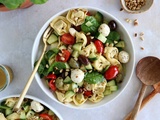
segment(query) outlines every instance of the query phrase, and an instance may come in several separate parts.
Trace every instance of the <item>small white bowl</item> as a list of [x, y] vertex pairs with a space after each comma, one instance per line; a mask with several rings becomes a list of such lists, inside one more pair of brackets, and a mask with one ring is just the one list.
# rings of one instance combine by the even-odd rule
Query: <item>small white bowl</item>
[[132, 10], [128, 9], [125, 3], [127, 3], [125, 1], [127, 0], [121, 0], [121, 4], [124, 10], [128, 12], [129, 13], [137, 14], [140, 13], [144, 12], [148, 10], [149, 10], [153, 3], [153, 0], [146, 0], [146, 1], [145, 5], [140, 8], [141, 9], [136, 10]]
[[[107, 18], [107, 20], [115, 20], [118, 26], [118, 29], [117, 29], [120, 33], [123, 40], [124, 38], [126, 45], [126, 51], [128, 51], [130, 55], [130, 60], [126, 65], [126, 73], [125, 77], [123, 81], [118, 87], [119, 87], [118, 91], [117, 91], [112, 94], [108, 96], [105, 96], [103, 100], [97, 103], [93, 103], [87, 102], [80, 106], [76, 106], [72, 104], [64, 104], [58, 101], [55, 95], [51, 92], [43, 79], [42, 80], [37, 72], [35, 76], [37, 82], [42, 89], [52, 100], [57, 102], [64, 106], [68, 106], [67, 107], [80, 109], [80, 108], [84, 109], [98, 107], [106, 104], [112, 101], [120, 95], [125, 88], [129, 82], [133, 72], [134, 66], [135, 57], [134, 52], [133, 44], [131, 39], [127, 31], [120, 21], [116, 18], [110, 14], [105, 11], [102, 10], [97, 8], [80, 6], [81, 7], [76, 7], [77, 8], [85, 8], [92, 13], [96, 13], [98, 11], [102, 13], [105, 19]], [[32, 68], [34, 68], [34, 64], [37, 59], [39, 58], [39, 54], [41, 53], [43, 47], [43, 43], [41, 38], [42, 36], [42, 35], [48, 26], [51, 21], [55, 18], [60, 15], [62, 15], [66, 14], [68, 10], [72, 9], [76, 8], [75, 7], [73, 8], [70, 8], [60, 12], [51, 17], [43, 26], [39, 32], [35, 40], [33, 45], [32, 54], [31, 58]]]
[[[30, 95], [26, 95], [25, 98], [32, 100], [34, 100], [40, 103], [54, 112], [59, 119], [59, 120], [63, 120], [63, 119], [60, 114], [60, 113], [56, 111], [58, 110], [56, 110], [52, 107], [50, 106], [52, 105], [49, 105], [40, 99]], [[5, 100], [9, 98], [15, 97], [19, 97], [21, 95], [8, 95], [10, 96], [1, 97], [0, 99], [0, 103]]]

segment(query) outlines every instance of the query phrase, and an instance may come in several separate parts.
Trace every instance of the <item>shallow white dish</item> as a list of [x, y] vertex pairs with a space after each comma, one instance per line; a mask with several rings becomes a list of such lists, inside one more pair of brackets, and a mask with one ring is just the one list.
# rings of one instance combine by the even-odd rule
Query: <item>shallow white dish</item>
[[[38, 102], [45, 106], [51, 110], [56, 114], [59, 119], [59, 120], [63, 120], [59, 112], [56, 111], [58, 110], [56, 110], [52, 107], [50, 106], [52, 105], [49, 105], [40, 99], [30, 95], [26, 95], [25, 98], [26, 98], [37, 101]], [[8, 96], [2, 97], [0, 98], [0, 102], [1, 102], [8, 98], [14, 97], [18, 97], [21, 95], [10, 95]]]
[[[119, 90], [115, 92], [108, 96], [105, 96], [103, 100], [97, 103], [93, 103], [87, 102], [80, 106], [78, 106], [78, 107], [72, 104], [64, 104], [58, 101], [55, 95], [50, 91], [48, 87], [45, 83], [45, 81], [41, 79], [38, 73], [36, 73], [35, 78], [37, 82], [42, 89], [52, 100], [57, 102], [62, 105], [65, 106], [72, 108], [77, 108], [79, 109], [84, 108], [82, 109], [97, 107], [104, 105], [112, 101], [120, 95], [125, 88], [129, 82], [133, 72], [135, 59], [134, 50], [134, 48], [130, 37], [126, 29], [119, 20], [110, 14], [105, 11], [102, 10], [97, 8], [82, 6], [78, 7], [73, 7], [76, 8], [85, 8], [92, 13], [94, 13], [98, 11], [102, 13], [104, 17], [104, 19], [111, 20], [115, 20], [118, 26], [118, 29], [117, 29], [121, 35], [121, 38], [125, 40], [126, 46], [126, 51], [129, 52], [130, 56], [130, 60], [126, 65], [126, 75], [123, 81], [119, 86]], [[37, 36], [33, 45], [32, 54], [31, 58], [32, 68], [34, 68], [34, 64], [35, 62], [39, 57], [43, 48], [43, 42], [41, 38], [44, 32], [48, 26], [51, 21], [55, 18], [60, 15], [62, 15], [66, 14], [68, 10], [72, 9], [74, 8], [70, 8], [65, 10], [64, 10], [51, 17], [43, 26], [40, 30]]]

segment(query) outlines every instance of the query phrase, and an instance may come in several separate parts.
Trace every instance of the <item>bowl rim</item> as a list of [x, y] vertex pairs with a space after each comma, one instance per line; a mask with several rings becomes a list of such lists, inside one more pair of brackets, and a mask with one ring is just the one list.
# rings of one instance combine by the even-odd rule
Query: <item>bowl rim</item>
[[[37, 101], [37, 102], [41, 102], [40, 103], [48, 108], [53, 111], [60, 120], [64, 120], [63, 119], [59, 112], [54, 108], [50, 105], [39, 98], [35, 97], [31, 95], [25, 95], [25, 97], [23, 98], [25, 98]], [[0, 98], [0, 102], [1, 102], [6, 99], [8, 98], [15, 97], [20, 97], [20, 95], [18, 94], [14, 94], [12, 95], [8, 95]]]
[[[82, 8], [90, 10], [99, 11], [104, 13], [111, 18], [112, 18], [118, 22], [123, 29], [126, 34], [127, 34], [129, 38], [129, 42], [131, 43], [131, 47], [130, 45], [132, 52], [132, 62], [131, 66], [132, 66], [131, 70], [130, 75], [127, 82], [125, 86], [123, 86], [123, 88], [115, 97], [108, 101], [107, 102], [107, 103], [102, 104], [89, 107], [85, 108], [87, 107], [76, 106], [70, 105], [72, 106], [62, 103], [55, 98], [56, 100], [52, 99], [54, 98], [48, 95], [46, 90], [44, 90], [38, 81], [36, 77], [37, 77], [38, 73], [35, 74], [35, 78], [38, 84], [45, 94], [47, 94], [47, 96], [57, 103], [58, 103], [63, 106], [66, 107], [73, 109], [83, 110], [86, 109], [91, 109], [100, 107], [112, 102], [113, 101], [123, 93], [123, 92], [126, 88], [130, 81], [134, 71], [135, 61], [135, 56], [134, 45], [131, 38], [129, 33], [126, 28], [116, 17], [112, 15], [108, 12], [102, 9], [96, 7], [90, 6], [77, 6], [75, 7], [71, 7], [63, 10], [51, 16], [43, 25], [39, 31], [37, 35], [33, 44], [31, 56], [31, 61], [32, 69], [34, 69], [34, 61], [35, 63], [34, 59], [35, 55], [34, 57], [34, 51], [33, 53], [34, 49], [36, 45], [37, 47], [36, 42], [38, 38], [40, 42], [40, 39], [42, 35], [51, 21], [56, 17], [63, 14], [69, 10], [72, 9], [78, 8]], [[97, 103], [92, 103], [95, 104]]]

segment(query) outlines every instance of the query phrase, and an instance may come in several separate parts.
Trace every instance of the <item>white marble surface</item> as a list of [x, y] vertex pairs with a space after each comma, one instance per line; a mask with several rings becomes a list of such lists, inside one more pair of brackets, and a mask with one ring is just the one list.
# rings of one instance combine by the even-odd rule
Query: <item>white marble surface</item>
[[[135, 50], [136, 59], [136, 63], [143, 57], [150, 55], [160, 57], [160, 33], [159, 35], [160, 29], [160, 12], [159, 8], [160, 2], [159, 0], [155, 0], [153, 5], [150, 10], [144, 13], [138, 14], [129, 14], [124, 11], [120, 11], [121, 6], [119, 0], [62, 0], [49, 0], [46, 4], [40, 5], [35, 5], [27, 9], [11, 11], [12, 12], [1, 12], [0, 15], [0, 63], [8, 65], [12, 68], [14, 73], [14, 77], [13, 81], [8, 88], [4, 91], [0, 93], [0, 97], [12, 94], [20, 94], [28, 78], [31, 73], [31, 58], [32, 46], [35, 38], [38, 32], [42, 26], [51, 16], [60, 11], [66, 8], [77, 6], [90, 6], [97, 7], [106, 11], [112, 14], [122, 22], [129, 32], [134, 44]], [[35, 80], [33, 82], [28, 92], [28, 94], [36, 96], [50, 104], [56, 108], [61, 113], [64, 120], [122, 120], [127, 113], [132, 109], [138, 96], [141, 85], [134, 72], [133, 76], [131, 81], [123, 93], [116, 99], [112, 102], [101, 107], [93, 109], [87, 110], [76, 110], [69, 108], [65, 108], [61, 105], [57, 104], [47, 97], [38, 85]], [[142, 111], [140, 111], [137, 117], [137, 120], [160, 120], [160, 101], [160, 96], [158, 93], [145, 107]], [[134, 33], [138, 33], [144, 32], [144, 41], [140, 40], [139, 37], [134, 37]], [[134, 27], [133, 20], [138, 19], [139, 25]], [[125, 20], [127, 17], [133, 21], [131, 23], [127, 23]], [[152, 90], [152, 87], [148, 87], [146, 95]], [[144, 50], [141, 50], [140, 47], [144, 47]]]

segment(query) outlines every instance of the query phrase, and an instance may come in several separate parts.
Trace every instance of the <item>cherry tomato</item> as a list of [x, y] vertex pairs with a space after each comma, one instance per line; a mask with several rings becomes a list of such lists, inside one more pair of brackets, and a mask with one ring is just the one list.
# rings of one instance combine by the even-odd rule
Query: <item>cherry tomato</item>
[[55, 91], [56, 89], [55, 82], [56, 81], [52, 79], [52, 80], [49, 81], [49, 86], [51, 89], [51, 90]]
[[70, 33], [66, 33], [64, 34], [60, 37], [60, 38], [63, 43], [69, 45], [73, 45], [75, 43], [75, 39]]
[[107, 71], [104, 73], [104, 78], [105, 76], [106, 80], [110, 80], [115, 78], [117, 75], [119, 71], [118, 72], [118, 67], [116, 66], [113, 66], [109, 67]]
[[56, 57], [56, 61], [59, 61], [64, 62], [68, 61], [68, 60], [70, 56], [70, 52], [68, 50], [64, 49], [63, 48], [61, 54], [60, 52], [61, 55], [58, 54]]
[[102, 54], [104, 50], [104, 48], [103, 43], [99, 40], [95, 40], [94, 43], [96, 47], [97, 51], [97, 52]]
[[55, 74], [54, 74], [51, 73], [47, 75], [46, 78], [47, 79], [56, 79], [57, 78]]
[[40, 117], [44, 120], [53, 120], [51, 116], [46, 113], [42, 113], [41, 115], [40, 113]]
[[93, 94], [92, 91], [84, 91], [84, 95], [88, 97], [92, 95]]

